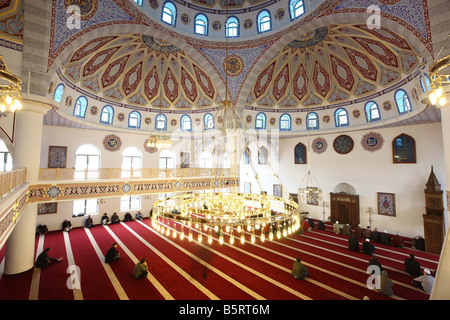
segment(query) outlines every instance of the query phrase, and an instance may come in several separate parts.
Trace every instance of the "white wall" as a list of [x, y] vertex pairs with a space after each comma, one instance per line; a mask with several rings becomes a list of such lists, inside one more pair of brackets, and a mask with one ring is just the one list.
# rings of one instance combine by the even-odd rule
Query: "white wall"
[[[343, 155], [336, 153], [333, 148], [333, 141], [340, 134], [324, 134], [319, 136], [326, 139], [328, 146], [326, 152], [317, 155], [310, 147], [310, 167], [312, 173], [323, 192], [323, 200], [326, 204], [325, 211], [325, 218], [330, 217], [330, 195], [340, 183], [346, 183], [351, 185], [359, 196], [360, 204], [360, 221], [364, 227], [369, 225], [369, 216], [366, 211], [369, 206], [374, 208], [375, 214], [372, 215], [372, 227], [392, 233], [399, 232], [405, 236], [413, 237], [417, 235], [423, 235], [423, 223], [422, 216], [425, 212], [425, 200], [424, 191], [432, 166], [443, 191], [446, 190], [445, 164], [442, 138], [441, 123], [388, 128], [374, 131], [381, 134], [384, 139], [383, 149], [373, 152], [365, 151], [361, 144], [361, 138], [371, 130], [367, 130], [345, 133], [354, 139], [354, 148], [350, 153]], [[297, 193], [299, 187], [305, 187], [301, 183], [307, 173], [308, 165], [294, 164], [294, 156], [293, 151], [296, 144], [300, 142], [308, 146], [308, 137], [297, 138], [279, 139], [279, 164], [273, 163], [274, 171], [267, 166], [257, 165], [257, 157], [253, 157], [255, 167], [260, 174], [259, 178], [268, 194], [272, 194], [273, 184], [277, 183], [273, 173], [279, 174], [281, 181], [286, 187], [290, 193]], [[392, 139], [403, 133], [412, 136], [416, 142], [416, 152], [417, 164], [392, 164]], [[396, 217], [390, 217], [377, 214], [377, 192], [395, 193]], [[300, 201], [299, 209], [303, 211], [308, 211], [313, 218], [322, 219], [323, 215], [322, 201], [318, 206], [308, 205]], [[251, 170], [247, 168], [243, 172], [241, 185], [245, 181], [252, 181], [252, 192], [259, 192], [259, 188], [255, 185], [256, 181], [251, 174]], [[317, 136], [310, 136], [310, 144]], [[447, 221], [447, 212], [445, 216]]]

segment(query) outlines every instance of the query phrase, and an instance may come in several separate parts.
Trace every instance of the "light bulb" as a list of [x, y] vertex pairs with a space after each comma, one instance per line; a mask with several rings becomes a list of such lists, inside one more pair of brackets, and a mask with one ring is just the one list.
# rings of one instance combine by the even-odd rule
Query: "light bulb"
[[265, 235], [263, 232], [260, 237], [261, 241], [264, 242], [265, 240]]
[[222, 246], [223, 242], [223, 238], [222, 234], [219, 238], [219, 242]]
[[17, 110], [21, 110], [22, 106], [21, 102], [19, 101], [21, 100], [15, 100], [14, 104], [16, 109]]
[[444, 97], [442, 97], [439, 99], [439, 103], [441, 107], [444, 107], [446, 102], [445, 95]]
[[242, 245], [243, 244], [245, 243], [245, 239], [244, 235], [241, 235], [240, 240]]
[[439, 87], [439, 88], [435, 90], [436, 96], [438, 100], [442, 95], [443, 91], [442, 87]]
[[7, 95], [5, 99], [5, 100], [7, 104], [11, 104], [13, 100], [13, 98], [11, 96]]
[[433, 105], [435, 105], [437, 101], [436, 93], [434, 91], [430, 93], [429, 96], [430, 103]]
[[1, 104], [0, 107], [0, 112], [5, 112], [6, 108], [7, 107], [3, 104]]

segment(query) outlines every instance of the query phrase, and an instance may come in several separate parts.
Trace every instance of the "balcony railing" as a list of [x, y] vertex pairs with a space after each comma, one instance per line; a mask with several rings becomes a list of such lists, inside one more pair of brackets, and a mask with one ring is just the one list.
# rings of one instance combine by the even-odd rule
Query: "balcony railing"
[[0, 172], [0, 198], [2, 197], [18, 186], [26, 182], [26, 168], [21, 168], [23, 169], [17, 169], [12, 171]]
[[228, 168], [188, 168], [166, 169], [148, 168], [125, 170], [118, 168], [109, 168], [87, 169], [82, 170], [71, 168], [40, 168], [39, 177], [39, 181], [68, 181], [99, 180], [130, 179], [148, 179], [186, 177], [199, 177], [223, 175], [227, 176], [231, 175], [235, 171]]

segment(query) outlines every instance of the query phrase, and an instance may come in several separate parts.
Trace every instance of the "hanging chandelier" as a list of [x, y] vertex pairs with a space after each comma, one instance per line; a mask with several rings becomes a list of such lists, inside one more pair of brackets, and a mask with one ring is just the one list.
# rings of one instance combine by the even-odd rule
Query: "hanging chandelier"
[[163, 115], [162, 114], [161, 107], [160, 105], [160, 111], [158, 115], [155, 119], [156, 119], [156, 127], [157, 131], [161, 131], [159, 133], [155, 133], [149, 136], [147, 139], [146, 143], [147, 147], [152, 148], [160, 149], [169, 148], [171, 147], [171, 140], [164, 127], [163, 126], [159, 128], [158, 118]]
[[17, 110], [21, 110], [22, 106], [21, 101], [21, 82], [20, 78], [11, 73], [8, 68], [2, 56], [0, 56], [0, 81], [1, 79], [0, 88], [0, 112], [4, 112], [8, 110], [14, 112]]
[[[429, 99], [432, 105], [436, 105], [439, 107], [444, 107], [446, 104], [446, 95], [444, 86], [448, 86], [450, 83], [450, 70], [445, 70], [450, 67], [450, 55], [447, 55], [446, 57], [436, 60], [431, 64], [429, 68], [430, 86]], [[444, 48], [450, 36], [448, 35], [447, 39], [436, 57], [436, 59]]]
[[[159, 232], [165, 235], [202, 243], [205, 238], [210, 245], [216, 240], [219, 244], [227, 243], [234, 244], [236, 237], [242, 245], [247, 241], [254, 243], [259, 238], [262, 244], [267, 239], [281, 238], [287, 236], [300, 229], [300, 220], [298, 212], [298, 205], [287, 191], [288, 199], [269, 195], [264, 191], [253, 162], [248, 160], [260, 189], [260, 193], [250, 193], [240, 192], [240, 185], [231, 182], [239, 181], [238, 162], [244, 150], [249, 150], [248, 141], [243, 132], [245, 125], [237, 112], [233, 103], [228, 98], [228, 71], [225, 69], [225, 98], [222, 102], [222, 107], [217, 110], [214, 118], [221, 119], [220, 123], [215, 130], [208, 129], [203, 132], [202, 141], [198, 145], [194, 153], [193, 159], [197, 158], [196, 154], [205, 150], [204, 143], [210, 133], [215, 144], [213, 151], [214, 156], [209, 189], [201, 192], [186, 192], [180, 191], [183, 184], [183, 176], [174, 181], [172, 195], [158, 200], [153, 204], [152, 226]], [[225, 56], [225, 63], [228, 59], [228, 43], [226, 37]], [[226, 154], [229, 160], [229, 168], [219, 166], [225, 164]], [[281, 186], [285, 188], [277, 174], [273, 174]], [[273, 170], [269, 162], [265, 161], [268, 167]], [[188, 170], [190, 164], [184, 169]], [[240, 146], [237, 141], [242, 142]]]

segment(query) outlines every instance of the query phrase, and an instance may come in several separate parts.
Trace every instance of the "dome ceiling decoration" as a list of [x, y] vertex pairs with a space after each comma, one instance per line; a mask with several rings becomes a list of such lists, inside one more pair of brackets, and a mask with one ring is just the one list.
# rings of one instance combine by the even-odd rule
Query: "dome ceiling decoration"
[[277, 105], [279, 107], [297, 108], [309, 106], [317, 106], [327, 103], [337, 103], [360, 98], [379, 91], [401, 80], [404, 76], [409, 74], [419, 66], [419, 58], [407, 41], [390, 30], [384, 29], [368, 29], [366, 25], [334, 25], [328, 27], [324, 27], [308, 33], [290, 43], [280, 52], [276, 58], [269, 62], [257, 78], [247, 102], [256, 102], [257, 106], [272, 108]]
[[62, 70], [64, 75], [72, 82], [83, 89], [109, 100], [128, 104], [138, 107], [151, 106], [155, 108], [169, 109], [172, 105], [175, 109], [188, 109], [210, 107], [217, 97], [217, 91], [208, 75], [181, 50], [177, 47], [164, 41], [148, 36], [136, 34], [127, 34], [101, 37], [90, 41], [78, 49], [70, 56]]

